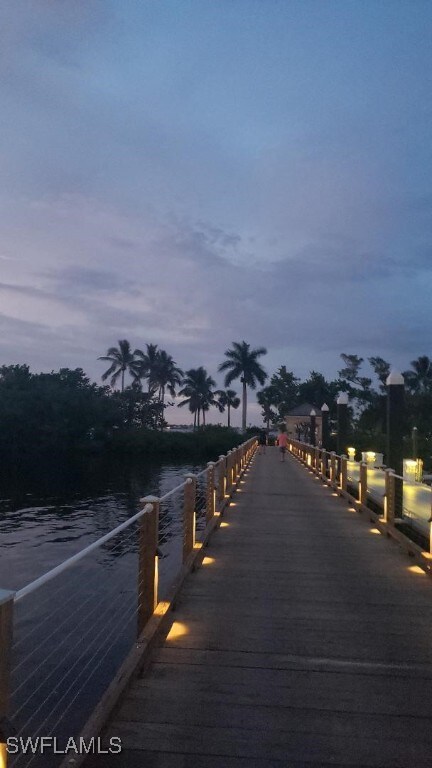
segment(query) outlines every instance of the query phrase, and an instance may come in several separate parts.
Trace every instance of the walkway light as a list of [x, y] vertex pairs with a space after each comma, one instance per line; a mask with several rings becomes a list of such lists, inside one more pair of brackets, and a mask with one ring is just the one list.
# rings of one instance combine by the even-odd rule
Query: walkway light
[[355, 461], [355, 457], [356, 451], [355, 447], [347, 447], [348, 457], [350, 461]]

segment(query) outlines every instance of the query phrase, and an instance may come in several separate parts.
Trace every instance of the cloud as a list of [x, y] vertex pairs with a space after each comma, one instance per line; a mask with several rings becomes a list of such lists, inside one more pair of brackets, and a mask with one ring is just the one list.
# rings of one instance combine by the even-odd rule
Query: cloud
[[73, 3], [38, 0], [4, 0], [2, 7], [2, 50], [0, 54], [2, 108], [0, 222], [2, 240], [0, 262], [2, 322], [10, 337], [0, 340], [2, 360], [32, 360], [39, 368], [54, 369], [59, 362], [82, 366], [98, 379], [97, 356], [122, 337], [139, 347], [149, 341], [165, 346], [183, 367], [205, 364], [214, 376], [224, 350], [236, 339], [269, 347], [268, 368], [284, 363], [300, 373], [316, 367], [333, 376], [341, 350], [411, 359], [423, 351], [432, 333], [430, 310], [432, 229], [431, 218], [428, 88], [427, 74], [432, 64], [428, 35], [431, 13], [401, 3], [395, 11], [367, 2], [369, 14], [350, 5], [337, 15], [330, 6], [319, 6], [319, 26], [312, 24], [309, 4], [259, 6], [249, 15], [247, 0], [215, 6], [192, 1], [178, 14], [178, 3], [156, 4], [78, 0]]

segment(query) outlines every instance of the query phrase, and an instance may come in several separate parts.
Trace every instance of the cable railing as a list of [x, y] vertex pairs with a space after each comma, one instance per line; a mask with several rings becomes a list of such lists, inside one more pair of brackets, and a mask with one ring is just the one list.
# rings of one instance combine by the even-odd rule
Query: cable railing
[[141, 500], [141, 507], [133, 516], [59, 565], [16, 592], [0, 590], [0, 768], [56, 768], [66, 761], [65, 750], [69, 744], [73, 752], [67, 758], [76, 757], [74, 747], [96, 705], [106, 694], [107, 685], [120, 673], [130, 656], [146, 644], [145, 629], [153, 619], [163, 617], [169, 609], [172, 586], [181, 573], [187, 572], [220, 515], [256, 448], [256, 441], [254, 437], [196, 474], [187, 475], [184, 481], [160, 497], [149, 496]]
[[372, 502], [382, 513], [385, 520], [395, 524], [404, 523], [412, 528], [424, 538], [430, 540], [431, 528], [432, 491], [429, 486], [404, 478], [388, 468], [371, 466], [366, 462], [351, 461], [345, 456], [340, 456], [333, 452], [295, 440], [290, 440], [289, 445], [290, 451], [299, 458], [315, 472], [327, 480], [336, 488], [353, 496], [358, 503], [365, 504]]

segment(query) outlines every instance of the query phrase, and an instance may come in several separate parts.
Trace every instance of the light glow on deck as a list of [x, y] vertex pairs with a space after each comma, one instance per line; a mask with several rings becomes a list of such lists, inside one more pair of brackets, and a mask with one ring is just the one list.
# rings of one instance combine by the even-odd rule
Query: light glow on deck
[[205, 565], [209, 565], [215, 563], [215, 558], [207, 556], [206, 555], [203, 559], [202, 564]]
[[189, 630], [187, 626], [183, 623], [178, 621], [174, 621], [169, 632], [167, 636], [167, 641], [174, 640], [178, 639], [178, 638], [188, 634]]
[[375, 528], [371, 528], [369, 531], [370, 533], [377, 534], [381, 534], [381, 531], [379, 529]]
[[411, 573], [415, 573], [416, 574], [425, 576], [426, 575], [425, 571], [419, 566], [415, 565], [413, 566], [409, 566], [408, 569]]

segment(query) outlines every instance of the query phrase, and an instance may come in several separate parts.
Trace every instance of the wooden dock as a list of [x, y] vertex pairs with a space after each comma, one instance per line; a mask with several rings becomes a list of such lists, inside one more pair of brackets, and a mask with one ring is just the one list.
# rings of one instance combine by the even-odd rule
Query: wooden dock
[[265, 455], [256, 455], [218, 529], [212, 536], [202, 568], [188, 577], [175, 612], [173, 628], [144, 677], [134, 681], [103, 734], [105, 744], [111, 735], [122, 738], [122, 754], [87, 758], [86, 768], [344, 768], [428, 768], [432, 767], [432, 580], [365, 518], [289, 455], [282, 464], [276, 448], [270, 448]]

